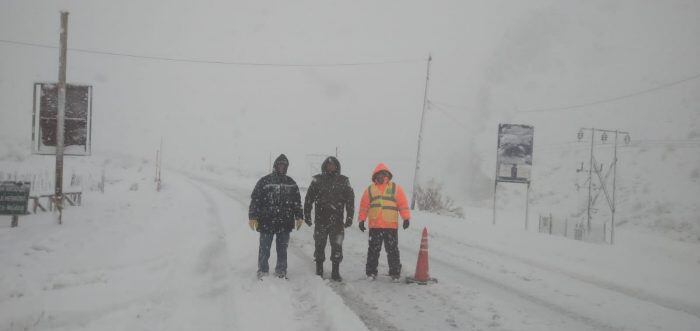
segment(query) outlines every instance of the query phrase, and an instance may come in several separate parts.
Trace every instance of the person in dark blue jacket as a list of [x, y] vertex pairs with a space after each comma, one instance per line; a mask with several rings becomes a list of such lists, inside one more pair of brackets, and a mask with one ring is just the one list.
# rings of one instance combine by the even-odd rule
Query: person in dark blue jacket
[[295, 181], [290, 177], [286, 175], [289, 164], [286, 155], [282, 154], [275, 160], [272, 173], [261, 178], [257, 183], [251, 195], [251, 202], [249, 208], [249, 225], [251, 229], [260, 233], [257, 277], [261, 278], [269, 273], [269, 267], [268, 263], [272, 241], [276, 237], [277, 264], [275, 270], [275, 275], [280, 278], [287, 278], [287, 248], [291, 231], [295, 227], [299, 229], [302, 223], [303, 214], [299, 189]]

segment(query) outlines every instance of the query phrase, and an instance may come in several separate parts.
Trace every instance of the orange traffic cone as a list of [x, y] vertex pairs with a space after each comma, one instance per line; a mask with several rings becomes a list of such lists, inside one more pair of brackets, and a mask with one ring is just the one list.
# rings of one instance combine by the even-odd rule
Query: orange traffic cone
[[428, 235], [427, 228], [424, 228], [422, 232], [421, 244], [416, 267], [415, 277], [411, 278], [407, 276], [406, 280], [409, 284], [414, 282], [422, 285], [426, 285], [430, 282], [437, 283], [437, 279], [429, 277], [428, 246]]

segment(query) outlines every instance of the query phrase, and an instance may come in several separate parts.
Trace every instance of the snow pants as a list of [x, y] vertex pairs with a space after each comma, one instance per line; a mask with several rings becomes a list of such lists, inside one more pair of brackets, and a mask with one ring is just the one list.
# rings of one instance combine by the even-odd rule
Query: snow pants
[[269, 233], [260, 232], [260, 233], [258, 264], [258, 271], [268, 273], [269, 269], [268, 261], [270, 256], [270, 251], [273, 239], [276, 235], [276, 247], [277, 261], [275, 271], [276, 274], [286, 275], [287, 267], [287, 249], [291, 232]]
[[377, 275], [377, 269], [381, 248], [383, 243], [386, 251], [389, 268], [389, 275], [394, 276], [399, 276], [401, 271], [400, 256], [398, 246], [398, 233], [397, 229], [369, 229], [369, 244], [367, 256], [366, 271], [366, 275]]
[[344, 228], [341, 226], [320, 226], [317, 224], [314, 230], [314, 236], [315, 246], [314, 257], [316, 262], [323, 262], [325, 259], [325, 249], [327, 241], [330, 241], [331, 249], [331, 255], [330, 260], [334, 263], [340, 263], [343, 258], [342, 246], [344, 238]]

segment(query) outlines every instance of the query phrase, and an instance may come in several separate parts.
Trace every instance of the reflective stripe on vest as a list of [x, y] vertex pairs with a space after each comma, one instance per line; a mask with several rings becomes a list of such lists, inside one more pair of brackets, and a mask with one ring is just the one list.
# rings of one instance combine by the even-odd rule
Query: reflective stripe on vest
[[[398, 224], [398, 218], [399, 214], [395, 196], [396, 190], [396, 185], [392, 182], [385, 187], [385, 192], [380, 191], [378, 187], [374, 184], [371, 184], [368, 188], [368, 192], [370, 203], [369, 215], [368, 215], [370, 226], [375, 225], [378, 227], [383, 227], [386, 225]], [[378, 223], [384, 223], [382, 224], [376, 224]]]

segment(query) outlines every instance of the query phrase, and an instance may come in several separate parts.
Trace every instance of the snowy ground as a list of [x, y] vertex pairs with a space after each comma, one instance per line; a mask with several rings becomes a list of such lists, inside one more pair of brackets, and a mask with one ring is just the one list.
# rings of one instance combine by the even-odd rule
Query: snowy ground
[[[431, 275], [439, 279], [439, 284], [428, 286], [396, 284], [383, 277], [372, 283], [363, 278], [367, 235], [354, 227], [347, 231], [341, 269], [345, 282], [336, 284], [313, 276], [313, 242], [311, 229], [305, 226], [292, 234], [289, 258], [289, 281], [275, 279], [255, 280], [257, 236], [246, 224], [248, 197], [255, 177], [168, 171], [163, 192], [154, 192], [150, 167], [121, 165], [113, 170], [105, 194], [87, 191], [82, 207], [66, 209], [64, 226], [57, 225], [49, 212], [20, 218], [20, 227], [12, 229], [6, 216], [0, 226], [0, 330], [277, 330], [424, 330], [428, 329], [493, 330], [697, 330], [700, 326], [700, 255], [697, 244], [676, 241], [620, 228], [616, 246], [583, 243], [559, 237], [522, 231], [519, 227], [491, 226], [489, 210], [468, 210], [466, 221], [417, 213], [410, 229], [399, 233], [404, 276], [413, 274], [422, 227], [429, 227]], [[379, 273], [388, 271], [382, 254]], [[503, 220], [518, 218], [503, 212]], [[139, 190], [129, 189], [138, 182]]]

